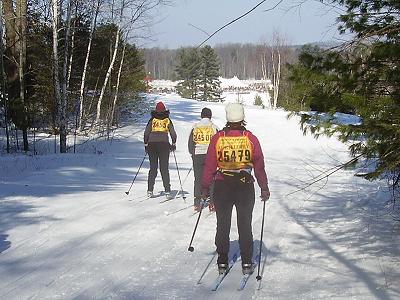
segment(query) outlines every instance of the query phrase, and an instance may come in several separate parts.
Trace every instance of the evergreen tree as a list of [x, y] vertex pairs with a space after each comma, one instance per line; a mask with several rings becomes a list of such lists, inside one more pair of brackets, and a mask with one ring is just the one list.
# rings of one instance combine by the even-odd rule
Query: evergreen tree
[[[291, 67], [291, 77], [293, 84], [292, 94], [300, 100], [306, 98], [309, 103], [320, 103], [319, 109], [323, 111], [330, 111], [345, 107], [350, 108], [363, 119], [362, 124], [357, 126], [351, 125], [332, 126], [331, 122], [324, 123], [318, 128], [307, 126], [317, 134], [322, 133], [330, 134], [339, 133], [343, 140], [351, 143], [350, 149], [353, 156], [360, 156], [375, 161], [373, 170], [365, 175], [366, 178], [373, 179], [383, 176], [390, 179], [393, 195], [399, 189], [400, 179], [400, 28], [400, 2], [396, 0], [377, 1], [373, 0], [334, 0], [346, 7], [347, 12], [339, 17], [341, 24], [339, 28], [342, 34], [348, 31], [353, 33], [355, 38], [345, 49], [321, 52], [304, 51], [299, 64]], [[305, 126], [306, 119], [302, 119]]]
[[220, 68], [217, 55], [213, 48], [207, 45], [203, 47], [200, 51], [201, 59], [201, 69], [199, 79], [200, 83], [199, 88], [200, 99], [203, 101], [219, 101], [221, 96], [220, 82], [219, 78]]
[[175, 70], [177, 74], [177, 79], [181, 81], [177, 84], [177, 90], [179, 95], [185, 98], [194, 99], [198, 99], [198, 89], [200, 74], [201, 60], [200, 55], [198, 50], [194, 48], [180, 48], [177, 55], [178, 64]]

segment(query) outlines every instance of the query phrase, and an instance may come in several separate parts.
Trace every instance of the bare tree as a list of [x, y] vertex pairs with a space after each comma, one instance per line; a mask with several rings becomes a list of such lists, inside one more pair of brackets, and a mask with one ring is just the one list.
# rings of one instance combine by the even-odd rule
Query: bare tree
[[[59, 67], [59, 55], [58, 42], [59, 20], [59, 0], [51, 0], [52, 16], [52, 26], [53, 48], [53, 60], [52, 62], [53, 70], [54, 92], [56, 108], [56, 124], [61, 125], [61, 111], [62, 103], [60, 86]], [[62, 149], [61, 136], [60, 137], [60, 152], [66, 151], [66, 148]], [[60, 133], [61, 135], [61, 128]]]
[[146, 23], [146, 19], [150, 18], [149, 13], [156, 7], [165, 3], [165, 0], [122, 0], [120, 4], [118, 20], [113, 53], [111, 61], [105, 77], [104, 82], [102, 87], [97, 105], [96, 116], [94, 124], [98, 125], [100, 121], [101, 112], [101, 108], [102, 102], [107, 84], [111, 75], [115, 62], [120, 41], [120, 36], [124, 30], [129, 32], [135, 28], [138, 29], [142, 29], [150, 24]]
[[118, 97], [118, 94], [120, 82], [120, 78], [124, 61], [126, 46], [126, 42], [123, 47], [121, 60], [120, 62], [119, 71], [118, 71], [116, 87], [114, 98], [111, 109], [109, 124], [111, 126], [112, 126], [114, 118], [115, 109]]
[[1, 96], [3, 101], [4, 109], [4, 119], [5, 125], [6, 141], [6, 145], [7, 153], [10, 153], [10, 142], [8, 126], [8, 103], [6, 93], [6, 86], [5, 77], [6, 77], [4, 69], [4, 60], [3, 27], [3, 3], [4, 2], [0, 1], [0, 64], [1, 80], [2, 78], [1, 85]]
[[24, 150], [28, 151], [29, 147], [27, 131], [29, 125], [27, 115], [28, 113], [27, 108], [25, 88], [26, 58], [26, 37], [27, 23], [26, 19], [27, 13], [27, 4], [26, 0], [17, 0], [15, 3], [15, 7], [12, 0], [4, 0], [3, 3], [4, 18], [5, 22], [6, 44], [7, 47], [5, 51], [7, 59], [6, 78], [7, 76], [8, 86], [13, 86], [12, 90], [9, 90], [9, 97], [13, 99], [18, 99], [21, 103], [21, 119], [18, 123], [19, 128], [22, 129]]
[[59, 108], [59, 116], [60, 120], [59, 124], [60, 136], [60, 152], [64, 154], [67, 150], [66, 142], [67, 134], [67, 123], [66, 110], [68, 99], [67, 89], [68, 81], [68, 76], [67, 71], [68, 73], [69, 51], [69, 43], [71, 28], [72, 3], [73, 1], [67, 0], [67, 8], [66, 25], [64, 43], [64, 58], [62, 74], [61, 83], [62, 81], [61, 105]]
[[274, 31], [272, 41], [271, 57], [272, 65], [272, 75], [273, 95], [273, 99], [272, 108], [275, 109], [277, 108], [277, 102], [279, 94], [279, 88], [281, 73], [281, 54], [282, 40], [279, 35], [278, 32]]
[[91, 49], [93, 39], [93, 35], [96, 27], [97, 18], [99, 10], [101, 0], [96, 0], [93, 6], [92, 7], [91, 16], [91, 20], [92, 20], [90, 29], [89, 38], [86, 54], [85, 61], [82, 74], [80, 89], [79, 106], [79, 126], [78, 124], [79, 131], [81, 131], [83, 127], [84, 99], [84, 94], [86, 79], [87, 70]]

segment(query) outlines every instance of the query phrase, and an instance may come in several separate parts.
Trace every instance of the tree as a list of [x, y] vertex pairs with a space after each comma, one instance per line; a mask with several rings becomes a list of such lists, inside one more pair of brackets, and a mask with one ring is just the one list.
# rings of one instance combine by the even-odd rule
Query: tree
[[84, 96], [86, 80], [86, 76], [88, 67], [89, 59], [91, 52], [92, 43], [94, 31], [95, 31], [98, 13], [99, 12], [100, 0], [96, 0], [92, 7], [91, 6], [90, 20], [91, 20], [89, 39], [87, 47], [84, 65], [81, 78], [80, 90], [79, 103], [79, 119], [77, 126], [80, 132], [83, 128], [84, 100]]
[[[307, 92], [308, 101], [320, 104], [319, 109], [329, 111], [342, 107], [349, 107], [364, 120], [361, 125], [347, 125], [333, 126], [332, 122], [327, 122], [319, 125], [317, 129], [313, 126], [307, 125], [307, 118], [303, 119], [303, 125], [317, 134], [331, 134], [338, 133], [343, 141], [350, 143], [350, 151], [355, 158], [360, 156], [375, 162], [373, 169], [362, 175], [369, 179], [374, 179], [384, 177], [388, 178], [393, 191], [399, 189], [400, 175], [400, 37], [400, 2], [395, 0], [385, 0], [381, 1], [371, 0], [334, 0], [339, 4], [344, 5], [347, 11], [338, 18], [341, 22], [339, 29], [341, 33], [351, 32], [354, 37], [351, 41], [340, 48], [322, 51], [305, 51], [301, 56], [299, 64], [292, 67], [292, 76], [295, 86], [299, 84], [305, 87], [306, 81], [300, 78], [310, 74], [309, 79], [319, 79], [311, 83], [309, 87], [301, 90]], [[323, 98], [330, 101], [324, 104]]]
[[4, 57], [3, 34], [3, 2], [1, 2], [0, 5], [0, 79], [1, 77], [0, 94], [1, 99], [0, 103], [2, 104], [4, 111], [4, 122], [6, 137], [6, 145], [7, 153], [10, 153], [10, 143], [9, 130], [8, 113], [7, 108], [8, 110], [8, 104], [6, 92], [6, 77], [4, 67]]
[[26, 42], [27, 20], [27, 4], [26, 0], [17, 0], [15, 3], [11, 0], [4, 0], [3, 5], [3, 13], [5, 21], [6, 48], [4, 52], [5, 62], [5, 70], [7, 81], [7, 91], [9, 103], [9, 113], [13, 122], [23, 131], [23, 139], [24, 151], [29, 151], [28, 137], [27, 133], [30, 125], [28, 118], [28, 100], [26, 94]]
[[200, 76], [201, 59], [199, 52], [196, 48], [180, 48], [177, 55], [178, 64], [175, 70], [177, 74], [177, 79], [181, 81], [178, 83], [177, 88], [178, 94], [185, 98], [196, 99], [198, 98], [198, 88]]
[[219, 101], [221, 96], [220, 82], [219, 78], [220, 72], [219, 73], [220, 68], [219, 65], [218, 58], [215, 51], [211, 47], [207, 45], [200, 49], [201, 60], [201, 64], [199, 78], [199, 96], [201, 100], [206, 101]]

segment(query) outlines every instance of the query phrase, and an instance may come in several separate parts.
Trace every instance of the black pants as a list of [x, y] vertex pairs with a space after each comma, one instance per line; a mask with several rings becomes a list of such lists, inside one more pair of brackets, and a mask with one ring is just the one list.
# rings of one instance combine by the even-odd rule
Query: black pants
[[[200, 202], [202, 190], [201, 184], [202, 184], [203, 171], [205, 163], [206, 154], [199, 154], [197, 155], [193, 155], [192, 158], [193, 162], [194, 180], [194, 197], [198, 199], [200, 200], [197, 202]], [[194, 205], [198, 204], [200, 203], [194, 203], [196, 204]]]
[[157, 142], [155, 143], [149, 143], [147, 150], [149, 158], [150, 164], [150, 168], [148, 176], [148, 191], [153, 191], [155, 182], [157, 175], [158, 165], [160, 166], [160, 170], [162, 178], [164, 189], [167, 193], [171, 191], [170, 184], [169, 165], [170, 147], [169, 143], [163, 142]]
[[215, 206], [217, 219], [217, 230], [215, 238], [215, 244], [217, 248], [218, 258], [218, 263], [228, 263], [228, 257], [230, 241], [229, 236], [230, 234], [232, 211], [234, 205], [236, 207], [237, 217], [237, 222], [239, 237], [239, 245], [242, 259], [242, 263], [251, 263], [253, 254], [252, 216], [255, 200], [254, 183], [228, 182], [225, 180], [216, 180], [214, 187], [214, 194], [213, 198]]

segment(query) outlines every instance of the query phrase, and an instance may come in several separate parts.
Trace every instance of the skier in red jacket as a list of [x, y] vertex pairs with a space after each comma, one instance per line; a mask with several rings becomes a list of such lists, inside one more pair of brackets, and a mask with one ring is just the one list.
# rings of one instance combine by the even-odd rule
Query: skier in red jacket
[[219, 273], [224, 274], [228, 268], [229, 238], [233, 205], [236, 207], [238, 232], [243, 274], [252, 273], [253, 242], [252, 227], [252, 214], [255, 201], [254, 179], [251, 173], [253, 169], [256, 178], [261, 191], [261, 200], [268, 201], [270, 195], [262, 150], [258, 138], [245, 128], [244, 109], [240, 103], [231, 103], [226, 106], [226, 126], [212, 137], [207, 153], [202, 182], [202, 196], [204, 200], [209, 197], [208, 193], [210, 185], [214, 182], [213, 203], [209, 204], [216, 210], [217, 226], [215, 240], [218, 256], [217, 264]]

